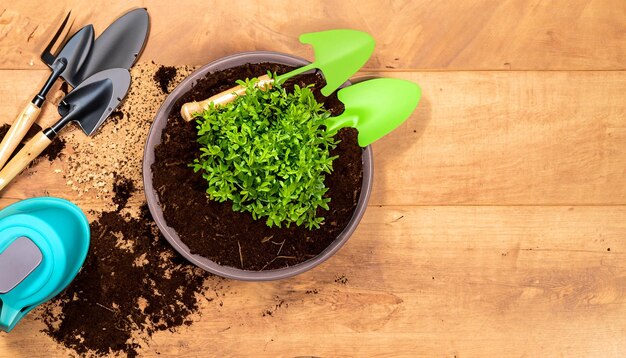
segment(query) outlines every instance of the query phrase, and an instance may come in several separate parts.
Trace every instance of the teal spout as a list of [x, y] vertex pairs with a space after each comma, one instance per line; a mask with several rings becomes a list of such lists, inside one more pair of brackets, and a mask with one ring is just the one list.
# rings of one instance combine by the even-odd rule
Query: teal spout
[[0, 308], [0, 330], [7, 332], [10, 332], [17, 323], [22, 317], [23, 315], [21, 310], [3, 304]]

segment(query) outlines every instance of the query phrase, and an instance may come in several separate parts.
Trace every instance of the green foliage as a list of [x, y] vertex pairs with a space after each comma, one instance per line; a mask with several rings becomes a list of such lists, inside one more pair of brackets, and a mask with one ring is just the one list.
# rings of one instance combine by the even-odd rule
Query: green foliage
[[203, 113], [197, 121], [198, 141], [202, 146], [200, 156], [192, 165], [196, 172], [201, 171], [208, 184], [207, 193], [208, 197], [219, 202], [232, 201], [234, 211], [246, 211], [251, 213], [254, 219], [265, 218], [267, 226], [304, 225], [310, 229], [319, 227], [324, 219], [317, 216], [317, 208], [328, 210], [329, 198], [323, 197], [328, 189], [324, 184], [325, 174], [332, 172], [332, 163], [335, 158], [330, 156], [330, 150], [338, 145], [330, 133], [326, 132], [323, 123], [331, 115], [315, 99], [310, 87], [302, 88], [296, 86], [293, 92], [289, 93], [279, 85], [274, 85], [272, 89], [262, 90], [254, 86], [258, 79], [237, 82], [246, 88], [247, 94], [224, 106], [212, 107]]

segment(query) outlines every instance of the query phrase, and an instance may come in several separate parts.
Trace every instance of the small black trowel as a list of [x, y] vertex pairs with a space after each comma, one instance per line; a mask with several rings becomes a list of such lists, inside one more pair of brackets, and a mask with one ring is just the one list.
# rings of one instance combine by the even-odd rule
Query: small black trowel
[[61, 117], [54, 125], [38, 133], [29, 141], [25, 145], [0, 172], [0, 191], [33, 160], [45, 150], [60, 131], [70, 122], [76, 122], [87, 135], [92, 135], [119, 104], [126, 95], [130, 84], [130, 72], [126, 69], [115, 68], [99, 72], [88, 78], [68, 94], [58, 106], [58, 111]]

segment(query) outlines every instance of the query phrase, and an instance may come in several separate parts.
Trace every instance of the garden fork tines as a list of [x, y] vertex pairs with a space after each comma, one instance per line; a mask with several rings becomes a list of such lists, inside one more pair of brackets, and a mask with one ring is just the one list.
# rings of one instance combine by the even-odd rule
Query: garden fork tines
[[[70, 30], [73, 24], [74, 20], [72, 21], [67, 29], [68, 30], [60, 41], [59, 38], [63, 32], [71, 15], [71, 11], [70, 10], [59, 28], [50, 42], [41, 54], [41, 58], [43, 62], [50, 66], [52, 65], [56, 57], [57, 56], [50, 53], [55, 44], [57, 44], [57, 39], [61, 43], [65, 41], [70, 32]], [[57, 49], [59, 52], [62, 46], [58, 46]]]

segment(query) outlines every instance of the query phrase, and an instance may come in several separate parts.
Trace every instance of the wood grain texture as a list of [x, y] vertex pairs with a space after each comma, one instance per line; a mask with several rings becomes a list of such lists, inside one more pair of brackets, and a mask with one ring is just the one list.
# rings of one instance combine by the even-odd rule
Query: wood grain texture
[[[546, 356], [622, 357], [626, 355], [626, 105], [626, 4], [623, 0], [491, 1], [242, 1], [134, 1], [128, 2], [63, 0], [55, 2], [25, 1], [0, 3], [0, 122], [11, 122], [49, 74], [37, 58], [68, 9], [79, 15], [74, 28], [92, 22], [98, 32], [131, 5], [148, 7], [152, 21], [150, 40], [141, 60], [169, 64], [202, 64], [238, 51], [277, 50], [312, 59], [311, 49], [298, 43], [299, 33], [341, 27], [361, 29], [372, 33], [378, 42], [375, 54], [359, 77], [383, 75], [416, 81], [424, 94], [416, 112], [403, 126], [374, 145], [375, 181], [370, 205], [356, 233], [339, 253], [311, 272], [281, 282], [245, 283], [214, 278], [206, 282], [209, 295], [221, 294], [215, 301], [203, 302], [195, 323], [176, 332], [158, 332], [141, 355], [146, 357], [207, 356], [457, 357]], [[27, 197], [50, 195], [71, 199], [85, 210], [102, 209], [103, 203], [89, 197], [78, 197], [66, 186], [64, 159], [40, 163], [25, 172], [0, 195], [0, 208]], [[69, 354], [38, 331], [43, 327], [31, 314], [9, 335], [0, 332], [0, 357], [64, 357]], [[55, 105], [62, 94], [55, 87], [37, 122], [45, 127], [57, 118]], [[335, 281], [340, 275], [349, 279], [345, 285]]]
[[121, 2], [109, 0], [95, 2], [79, 0], [46, 1], [26, 0], [0, 3], [0, 69], [45, 68], [38, 56], [70, 8], [76, 17], [75, 28], [93, 22], [97, 35], [120, 14], [132, 6], [148, 8], [152, 21], [150, 39], [143, 57], [164, 64], [182, 64], [199, 65], [235, 52], [258, 50], [283, 51], [310, 58], [311, 48], [298, 43], [297, 38], [301, 33], [336, 28], [353, 28], [370, 32], [377, 41], [377, 50], [367, 67], [371, 69], [498, 69], [502, 70], [567, 69], [623, 70], [626, 62], [626, 2], [622, 0], [494, 1], [488, 0], [439, 1], [409, 0], [385, 1], [290, 1], [234, 0], [227, 3], [216, 1], [137, 1]]
[[[159, 332], [143, 354], [150, 357], [199, 356], [345, 356], [442, 356], [449, 357], [510, 356], [619, 356], [626, 352], [625, 330], [626, 296], [626, 207], [372, 207], [368, 210], [356, 234], [339, 253], [314, 271], [284, 281], [254, 284], [224, 280], [209, 281], [208, 286], [224, 286], [220, 299], [203, 303], [202, 314], [191, 326], [176, 333]], [[36, 330], [41, 326], [30, 316], [10, 334], [0, 338], [0, 351], [12, 357], [46, 356], [61, 357], [66, 354]], [[345, 285], [334, 281], [340, 274], [349, 279]], [[262, 316], [267, 308], [274, 311], [273, 316]], [[306, 290], [317, 290], [318, 294], [307, 294]], [[282, 299], [285, 304], [274, 309]]]
[[[50, 74], [50, 70], [0, 70], [0, 123], [12, 123], [24, 107], [29, 103]], [[57, 110], [57, 106], [64, 94], [59, 89], [61, 81], [58, 81], [51, 90], [42, 108], [36, 123], [44, 127], [53, 124], [59, 117]]]
[[[375, 179], [371, 205], [626, 205], [626, 75], [624, 71], [547, 72], [535, 71], [452, 72], [398, 72], [386, 75], [414, 81], [422, 87], [423, 97], [414, 115], [398, 129], [374, 144]], [[36, 81], [44, 77], [46, 70], [38, 71], [0, 71], [0, 120], [17, 116], [20, 93], [27, 93]], [[29, 180], [22, 180], [8, 188], [6, 194], [11, 197], [28, 197], [28, 190], [40, 190]], [[57, 119], [55, 105], [57, 99], [53, 98], [43, 108], [39, 123], [45, 127]], [[358, 77], [381, 75], [376, 72], [363, 72]], [[64, 180], [58, 175], [58, 186]], [[61, 95], [57, 90], [52, 97]]]
[[[282, 282], [253, 284], [228, 281], [208, 282], [227, 286], [222, 308], [216, 303], [204, 305], [197, 322], [177, 333], [158, 333], [144, 355], [176, 356], [181, 355], [337, 356], [378, 355], [498, 356], [503, 352], [531, 356], [619, 356], [626, 351], [624, 315], [626, 311], [626, 207], [623, 203], [625, 175], [624, 72], [430, 72], [394, 74], [421, 84], [425, 94], [416, 114], [401, 128], [375, 145], [375, 182], [372, 202], [355, 236], [337, 256], [310, 273]], [[64, 167], [63, 161], [43, 162], [20, 177], [2, 196], [1, 206], [22, 198], [48, 194], [71, 199], [84, 209], [99, 209], [102, 203], [74, 196], [56, 170]], [[14, 357], [67, 355], [47, 338], [37, 332], [41, 325], [31, 318], [0, 341], [0, 351]], [[0, 71], [0, 113], [11, 119], [20, 107], [11, 101], [33, 84], [45, 71]], [[289, 305], [263, 318], [263, 311], [276, 306], [278, 297]], [[53, 105], [47, 104], [40, 121], [54, 120]], [[341, 274], [349, 278], [347, 286], [334, 282]], [[306, 290], [318, 290], [318, 295], [306, 294]]]
[[626, 203], [626, 85], [626, 72], [584, 72], [460, 72], [396, 73], [392, 75], [415, 81], [422, 86], [423, 96], [415, 114], [400, 128], [373, 145], [376, 171], [372, 203], [390, 205], [454, 205], [459, 204], [482, 205], [593, 205]]

